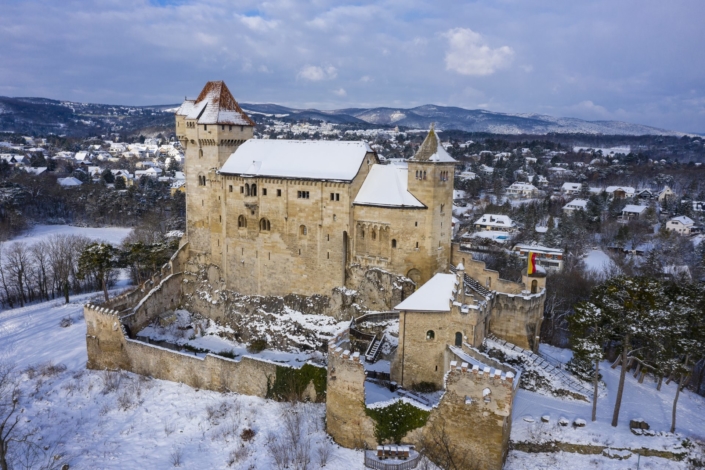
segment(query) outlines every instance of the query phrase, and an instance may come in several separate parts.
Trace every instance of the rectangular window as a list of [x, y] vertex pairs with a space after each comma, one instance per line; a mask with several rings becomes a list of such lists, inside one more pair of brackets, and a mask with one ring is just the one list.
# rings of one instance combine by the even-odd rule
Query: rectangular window
[[330, 193], [330, 200], [333, 201], [335, 200], [335, 195], [334, 193]]
[[233, 186], [231, 185], [229, 185], [229, 192], [231, 192], [232, 194], [233, 190]]
[[243, 194], [244, 192], [244, 186], [241, 186], [240, 189], [240, 193]]
[[207, 130], [207, 125], [204, 125], [204, 130]]
[[232, 125], [229, 125], [229, 131], [232, 131]]
[[281, 189], [277, 189], [277, 197], [281, 197], [282, 193]]
[[338, 193], [336, 193], [336, 201], [339, 201], [340, 199], [340, 194]]
[[310, 192], [308, 191], [297, 191], [297, 198], [309, 199], [310, 195]]
[[267, 190], [268, 189], [264, 188], [262, 190], [262, 196], [266, 196], [267, 194]]

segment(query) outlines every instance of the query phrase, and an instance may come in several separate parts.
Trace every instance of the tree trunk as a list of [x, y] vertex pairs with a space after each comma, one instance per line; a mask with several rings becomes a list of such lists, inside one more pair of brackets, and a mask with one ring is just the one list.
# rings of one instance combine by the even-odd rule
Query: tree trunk
[[663, 380], [663, 376], [662, 374], [659, 378], [658, 384], [657, 387], [657, 391], [660, 391], [662, 386]]
[[[672, 422], [670, 432], [673, 433], [675, 432], [676, 424], [677, 403], [679, 397], [680, 391], [686, 378], [688, 374], [684, 371], [681, 375], [680, 379], [677, 384], [677, 388], [676, 393], [674, 399], [672, 413]], [[686, 355], [685, 362], [685, 367], [687, 368], [688, 361], [689, 359], [689, 355]]]
[[65, 303], [68, 304], [69, 302], [69, 283], [67, 279], [63, 284], [63, 292], [65, 300]]
[[593, 380], [593, 395], [592, 418], [592, 422], [596, 421], [596, 415], [598, 395], [598, 388], [599, 366], [599, 360], [595, 360], [595, 370]]
[[630, 335], [626, 335], [624, 339], [623, 349], [621, 354], [622, 358], [622, 367], [620, 373], [620, 378], [612, 421], [611, 425], [615, 428], [618, 424], [619, 414], [620, 410], [622, 397], [624, 389], [625, 378], [627, 370], [625, 364], [627, 363], [628, 345], [630, 341]]
[[102, 278], [103, 291], [106, 303], [109, 299], [108, 289], [107, 282], [108, 282], [107, 278], [107, 274], [105, 274]]

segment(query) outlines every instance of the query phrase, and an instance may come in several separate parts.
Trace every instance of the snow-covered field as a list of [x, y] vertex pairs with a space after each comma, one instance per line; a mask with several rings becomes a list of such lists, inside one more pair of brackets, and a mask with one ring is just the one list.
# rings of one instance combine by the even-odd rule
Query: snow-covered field
[[43, 240], [54, 234], [71, 235], [81, 235], [96, 240], [106, 241], [117, 246], [129, 235], [133, 228], [117, 227], [102, 227], [98, 228], [88, 227], [80, 227], [68, 225], [39, 225], [34, 226], [25, 233], [13, 239], [12, 241], [22, 241], [30, 245]]
[[[134, 374], [86, 370], [85, 324], [82, 314], [82, 304], [90, 299], [92, 295], [74, 296], [72, 303], [50, 302], [0, 312], [0, 359], [14, 364], [18, 370], [35, 369], [21, 374], [22, 430], [32, 430], [52, 455], [63, 455], [73, 469], [127, 469], [142, 468], [159, 469], [174, 468], [173, 460], [180, 458], [182, 468], [202, 469], [211, 468], [277, 469], [272, 450], [287, 439], [287, 429], [295, 425], [303, 443], [299, 445], [309, 457], [311, 470], [319, 468], [320, 454], [330, 451], [327, 468], [362, 469], [362, 453], [338, 447], [330, 442], [324, 430], [325, 405], [308, 404], [295, 407], [253, 397], [198, 390], [179, 384], [145, 378]], [[63, 329], [59, 324], [63, 317], [72, 317], [73, 325]], [[252, 439], [247, 439], [247, 428], [254, 432]], [[43, 367], [50, 363], [58, 367]]]
[[604, 251], [597, 249], [589, 250], [582, 261], [584, 261], [586, 270], [591, 271], [597, 274], [605, 274], [612, 266], [612, 261]]

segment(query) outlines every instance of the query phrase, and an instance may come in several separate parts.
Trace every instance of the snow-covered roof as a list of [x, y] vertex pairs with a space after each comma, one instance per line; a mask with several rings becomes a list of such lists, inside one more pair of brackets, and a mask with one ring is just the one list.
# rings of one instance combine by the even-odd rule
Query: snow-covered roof
[[507, 189], [509, 190], [510, 189], [522, 191], [537, 191], [538, 189], [533, 185], [529, 183], [514, 182], [514, 183], [510, 185]]
[[395, 310], [400, 310], [430, 312], [447, 312], [451, 310], [451, 303], [453, 300], [453, 292], [456, 287], [456, 276], [452, 274], [439, 273], [435, 275], [415, 292], [401, 303], [395, 306]]
[[184, 116], [190, 120], [197, 120], [197, 124], [219, 124], [255, 126], [254, 122], [245, 114], [236, 101], [223, 81], [211, 81], [206, 84], [196, 100], [187, 100], [177, 109], [176, 114]]
[[557, 248], [553, 248], [540, 245], [526, 244], [517, 244], [513, 247], [515, 251], [530, 251], [550, 253], [559, 254], [563, 254], [564, 250]]
[[305, 179], [350, 181], [356, 176], [368, 153], [373, 152], [367, 143], [359, 141], [311, 141], [251, 139], [241, 145], [227, 160], [219, 171], [224, 174], [235, 174], [247, 176], [275, 177]]
[[436, 133], [432, 126], [425, 139], [414, 156], [408, 161], [421, 162], [455, 163], [457, 163], [457, 161], [451, 157], [439, 142], [439, 141]]
[[647, 206], [635, 205], [631, 205], [631, 204], [625, 206], [622, 212], [641, 214], [643, 212], [647, 209]]
[[70, 177], [62, 178], [58, 178], [57, 181], [58, 184], [64, 187], [79, 186], [83, 184], [81, 181], [74, 177], [68, 176]]
[[408, 166], [391, 164], [387, 165], [375, 164], [371, 168], [369, 173], [366, 178], [355, 199], [353, 204], [362, 205], [388, 206], [395, 207], [409, 207], [422, 208], [426, 207], [407, 190], [408, 184]]
[[690, 218], [686, 216], [679, 216], [677, 217], [671, 218], [669, 222], [676, 222], [687, 226], [688, 225], [694, 225], [695, 222]]
[[563, 209], [586, 209], [588, 201], [583, 199], [574, 199], [564, 206]]
[[562, 191], [579, 191], [581, 188], [581, 184], [579, 183], [564, 183], [561, 188]]
[[493, 226], [502, 227], [514, 227], [515, 223], [511, 219], [509, 216], [503, 215], [485, 214], [475, 222], [476, 226], [478, 224]]
[[622, 190], [623, 191], [627, 194], [634, 194], [635, 192], [635, 188], [627, 186], [609, 186], [604, 190], [608, 193], [612, 193], [618, 190]]

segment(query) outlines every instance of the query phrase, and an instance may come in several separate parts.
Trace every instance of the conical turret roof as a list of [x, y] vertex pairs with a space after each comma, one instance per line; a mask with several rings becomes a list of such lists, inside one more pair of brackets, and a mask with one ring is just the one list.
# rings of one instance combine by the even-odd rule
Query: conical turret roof
[[436, 132], [432, 125], [425, 139], [414, 156], [409, 160], [416, 162], [454, 163], [458, 162], [450, 156], [440, 143]]
[[210, 81], [205, 86], [196, 100], [186, 100], [177, 111], [177, 114], [186, 116], [186, 119], [197, 119], [197, 124], [217, 124], [254, 126], [255, 124], [244, 112], [236, 101], [223, 81]]

